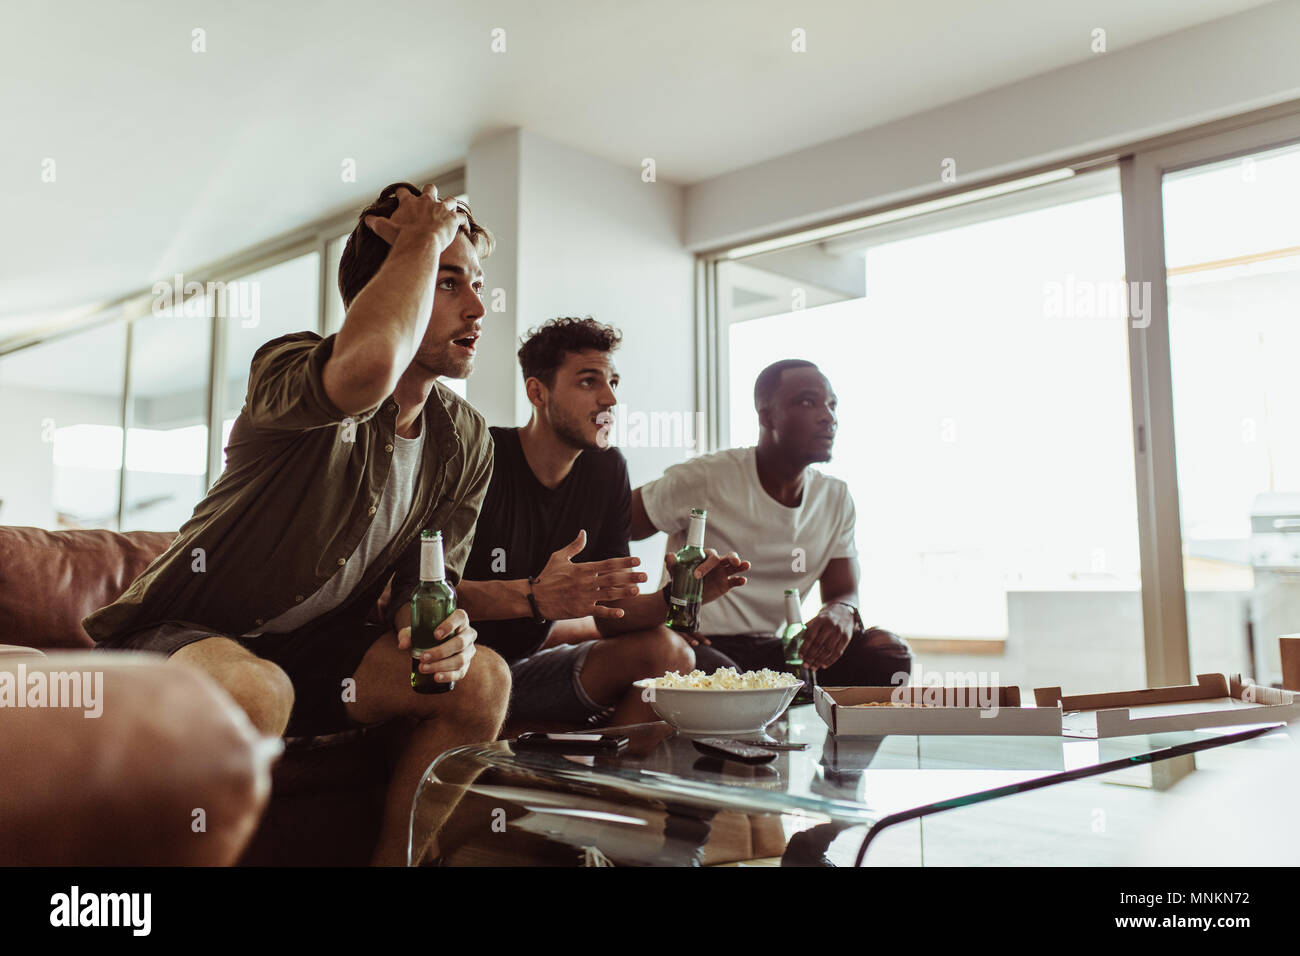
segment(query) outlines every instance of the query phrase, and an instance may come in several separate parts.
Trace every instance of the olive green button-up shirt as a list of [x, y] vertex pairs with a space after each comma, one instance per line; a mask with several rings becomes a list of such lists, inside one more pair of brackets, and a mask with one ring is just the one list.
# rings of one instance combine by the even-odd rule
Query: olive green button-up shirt
[[[168, 621], [189, 622], [228, 636], [239, 636], [280, 615], [313, 593], [348, 561], [369, 527], [392, 465], [397, 406], [391, 396], [375, 408], [347, 417], [327, 396], [321, 376], [336, 339], [302, 331], [263, 344], [252, 359], [247, 397], [227, 442], [227, 467], [173, 541], [116, 602], [92, 612], [82, 623], [90, 637], [106, 645], [136, 629]], [[357, 599], [372, 605], [392, 577], [386, 624], [390, 625], [419, 582], [419, 533], [425, 528], [443, 531], [448, 579], [456, 583], [471, 548], [477, 516], [490, 480], [493, 458], [491, 438], [484, 420], [474, 408], [439, 383], [431, 391], [421, 414], [425, 440], [413, 505], [392, 541], [370, 565], [347, 601], [324, 617], [357, 612]]]

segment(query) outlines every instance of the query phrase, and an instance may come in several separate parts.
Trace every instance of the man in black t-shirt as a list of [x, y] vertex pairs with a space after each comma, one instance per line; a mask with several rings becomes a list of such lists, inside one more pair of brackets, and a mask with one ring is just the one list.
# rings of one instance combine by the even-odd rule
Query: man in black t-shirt
[[[588, 319], [561, 318], [533, 330], [518, 352], [533, 416], [523, 428], [493, 428], [494, 468], [458, 591], [460, 603], [474, 623], [479, 643], [493, 648], [509, 663], [513, 678], [510, 716], [519, 721], [572, 724], [631, 723], [655, 718], [632, 682], [674, 670], [687, 673], [695, 666], [692, 642], [666, 628], [667, 602], [661, 591], [640, 594], [637, 585], [648, 580], [629, 551], [631, 491], [625, 458], [609, 442], [619, 377], [611, 356], [621, 337], [617, 330]], [[749, 564], [735, 554], [711, 553], [701, 567], [706, 602], [744, 583]]]

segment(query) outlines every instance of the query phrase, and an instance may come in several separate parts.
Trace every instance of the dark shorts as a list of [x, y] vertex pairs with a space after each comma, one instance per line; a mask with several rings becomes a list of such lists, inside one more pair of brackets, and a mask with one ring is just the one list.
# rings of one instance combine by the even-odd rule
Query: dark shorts
[[590, 725], [602, 723], [612, 714], [614, 707], [601, 705], [591, 700], [578, 679], [591, 649], [597, 642], [593, 640], [575, 644], [562, 644], [538, 652], [511, 664], [512, 684], [510, 719], [530, 722]]
[[[873, 626], [866, 629], [856, 629], [846, 650], [836, 662], [818, 672], [817, 683], [824, 686], [895, 686], [908, 681], [912, 667], [912, 655], [909, 647], [901, 637]], [[770, 634], [710, 635], [710, 645], [701, 644], [695, 648], [696, 668], [710, 673], [719, 667], [732, 666], [742, 671], [763, 669], [784, 670], [784, 659], [780, 639]]]
[[[310, 623], [295, 631], [282, 634], [265, 634], [252, 638], [231, 638], [259, 657], [274, 662], [290, 677], [294, 690], [294, 703], [285, 736], [294, 738], [324, 736], [360, 729], [363, 725], [348, 717], [344, 701], [345, 679], [353, 677], [366, 652], [388, 628], [348, 616], [337, 619]], [[214, 636], [231, 637], [194, 623], [173, 621], [150, 626], [100, 644], [96, 650], [134, 650], [160, 653], [168, 657], [189, 644]]]

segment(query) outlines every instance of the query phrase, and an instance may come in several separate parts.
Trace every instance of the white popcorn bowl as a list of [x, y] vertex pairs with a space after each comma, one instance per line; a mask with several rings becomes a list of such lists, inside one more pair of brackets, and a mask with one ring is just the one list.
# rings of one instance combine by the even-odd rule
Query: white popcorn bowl
[[654, 687], [654, 677], [635, 681], [634, 687], [652, 692], [649, 701], [655, 713], [682, 734], [697, 736], [741, 736], [762, 734], [767, 726], [783, 713], [803, 685], [802, 680], [785, 687], [748, 689], [686, 688]]

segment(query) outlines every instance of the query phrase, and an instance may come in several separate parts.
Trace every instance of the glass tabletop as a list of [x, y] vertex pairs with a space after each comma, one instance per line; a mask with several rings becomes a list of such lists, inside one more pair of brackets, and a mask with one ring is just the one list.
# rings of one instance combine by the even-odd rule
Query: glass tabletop
[[[449, 816], [460, 793], [471, 792], [503, 799], [528, 796], [517, 804], [554, 816], [573, 812], [591, 821], [594, 813], [640, 821], [648, 811], [709, 818], [722, 811], [805, 817], [809, 826], [832, 824], [835, 831], [857, 824], [875, 827], [954, 806], [1048, 785], [1100, 772], [1237, 741], [1251, 728], [1217, 728], [1095, 740], [1063, 737], [893, 735], [882, 737], [836, 737], [810, 706], [796, 706], [767, 729], [771, 739], [803, 748], [784, 750], [769, 764], [749, 766], [705, 757], [689, 739], [662, 722], [604, 729], [628, 735], [630, 745], [616, 757], [564, 755], [532, 751], [514, 752], [509, 740], [453, 749], [433, 761], [416, 796], [412, 817], [412, 863], [423, 862], [429, 841]], [[1259, 733], [1278, 726], [1259, 725]]]

